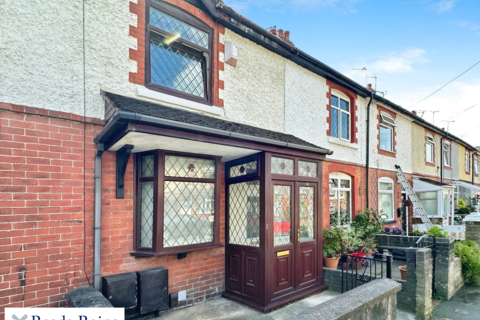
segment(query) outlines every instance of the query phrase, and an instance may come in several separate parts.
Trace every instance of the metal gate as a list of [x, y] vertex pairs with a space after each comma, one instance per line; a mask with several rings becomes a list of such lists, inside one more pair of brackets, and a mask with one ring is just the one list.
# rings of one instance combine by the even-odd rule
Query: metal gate
[[356, 256], [345, 258], [342, 263], [342, 277], [341, 292], [343, 293], [357, 287], [358, 286], [376, 279], [387, 278], [392, 279], [392, 265], [393, 257], [389, 255], [376, 254], [373, 256], [360, 257]]

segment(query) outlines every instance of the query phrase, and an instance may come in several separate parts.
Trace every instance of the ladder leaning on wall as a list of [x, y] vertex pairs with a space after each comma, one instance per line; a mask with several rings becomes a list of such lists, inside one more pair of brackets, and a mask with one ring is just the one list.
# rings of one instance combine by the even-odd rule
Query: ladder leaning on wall
[[421, 218], [424, 225], [426, 226], [427, 230], [433, 227], [432, 223], [421, 203], [417, 197], [410, 184], [410, 183], [405, 176], [400, 166], [396, 165], [397, 173], [397, 177], [399, 182], [400, 182], [411, 201], [413, 205], [413, 210], [414, 216], [417, 216]]

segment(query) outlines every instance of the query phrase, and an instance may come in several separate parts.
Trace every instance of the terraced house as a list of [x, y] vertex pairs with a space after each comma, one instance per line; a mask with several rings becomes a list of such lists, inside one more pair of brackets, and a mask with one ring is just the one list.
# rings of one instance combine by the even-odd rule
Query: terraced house
[[357, 212], [367, 207], [383, 210], [389, 226], [400, 226], [404, 195], [394, 167], [399, 165], [418, 192], [429, 214], [450, 225], [455, 200], [479, 188], [478, 158], [474, 147], [355, 82], [295, 46], [286, 30], [265, 30], [217, 0], [28, 1], [0, 1], [0, 115], [1, 120], [0, 235], [1, 262], [0, 311], [7, 307], [66, 306], [66, 293], [79, 286], [92, 286], [100, 290], [102, 277], [162, 267], [168, 270], [168, 291], [179, 304], [191, 304], [222, 295], [265, 311], [325, 288], [322, 283], [322, 229], [332, 224], [348, 225]]

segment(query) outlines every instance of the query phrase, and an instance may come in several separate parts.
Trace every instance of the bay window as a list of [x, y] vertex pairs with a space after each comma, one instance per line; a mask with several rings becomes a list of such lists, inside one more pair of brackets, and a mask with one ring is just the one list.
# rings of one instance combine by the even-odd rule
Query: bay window
[[220, 160], [214, 157], [193, 156], [181, 154], [167, 154], [161, 150], [136, 154], [136, 161], [137, 168], [136, 175], [137, 202], [136, 233], [136, 254], [153, 255], [180, 253], [204, 249], [212, 246], [219, 245], [219, 187], [220, 175], [217, 166]]
[[378, 211], [382, 213], [386, 216], [386, 220], [394, 220], [394, 183], [392, 179], [388, 178], [380, 178], [378, 182]]
[[201, 21], [181, 10], [162, 2], [152, 0], [147, 2], [148, 11], [146, 32], [147, 42], [145, 62], [146, 62], [145, 74], [146, 86], [150, 89], [202, 103], [211, 104], [211, 82], [212, 48], [213, 30]]

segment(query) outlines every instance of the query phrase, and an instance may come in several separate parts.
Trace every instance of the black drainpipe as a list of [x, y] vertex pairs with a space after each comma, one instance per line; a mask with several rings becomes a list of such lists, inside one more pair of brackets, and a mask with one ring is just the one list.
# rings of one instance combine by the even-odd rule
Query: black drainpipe
[[373, 99], [373, 92], [371, 92], [371, 95], [370, 100], [367, 106], [367, 120], [366, 141], [366, 190], [366, 208], [369, 208], [369, 154], [370, 138], [369, 133], [370, 135], [370, 105]]

